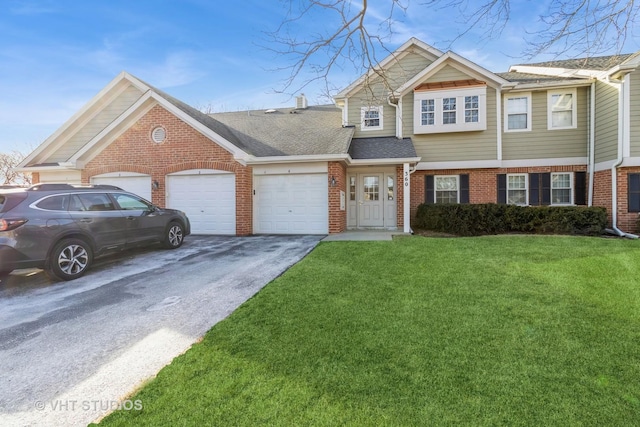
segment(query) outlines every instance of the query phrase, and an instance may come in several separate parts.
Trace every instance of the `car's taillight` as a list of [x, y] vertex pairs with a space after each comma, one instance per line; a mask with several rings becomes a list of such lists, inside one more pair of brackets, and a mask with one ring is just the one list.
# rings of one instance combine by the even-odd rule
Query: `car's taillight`
[[0, 232], [5, 231], [9, 231], [17, 228], [24, 224], [29, 220], [25, 219], [0, 219]]

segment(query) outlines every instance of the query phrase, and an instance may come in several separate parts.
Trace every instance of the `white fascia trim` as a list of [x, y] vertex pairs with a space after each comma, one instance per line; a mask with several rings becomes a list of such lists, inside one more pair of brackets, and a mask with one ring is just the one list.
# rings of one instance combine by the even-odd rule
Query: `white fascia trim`
[[354, 159], [356, 160], [350, 158], [348, 164], [352, 166], [375, 165], [396, 165], [400, 164], [409, 163], [413, 164], [417, 163], [422, 159], [419, 157], [412, 158], [399, 158], [377, 159]]
[[[409, 53], [409, 48], [414, 45], [420, 48], [435, 59], [443, 55], [443, 52], [413, 37], [401, 46], [377, 64], [373, 69], [382, 70], [393, 61], [401, 59], [404, 56]], [[334, 97], [334, 99], [344, 98], [349, 96], [362, 84], [369, 78], [376, 74], [374, 70], [370, 70], [348, 86]], [[428, 54], [423, 56], [428, 57]]]
[[[446, 65], [450, 65], [462, 72], [469, 74], [469, 71], [476, 76], [469, 75], [472, 77], [479, 77], [493, 82], [499, 87], [505, 86], [511, 83], [478, 65], [458, 55], [453, 52], [449, 51], [431, 64], [395, 91], [397, 96], [401, 97], [407, 94], [413, 90], [415, 86], [427, 79], [442, 69]], [[457, 65], [467, 68], [462, 70], [455, 65]]]
[[613, 166], [617, 164], [618, 163], [617, 159], [601, 162], [595, 164], [594, 169], [595, 172], [606, 170], [611, 170]]
[[[148, 91], [142, 96], [115, 120], [95, 136], [70, 158], [70, 162], [76, 162], [81, 156], [85, 154], [118, 126], [126, 120], [131, 118], [136, 112], [138, 117], [140, 117], [150, 110], [155, 105], [154, 103], [141, 110], [144, 105], [151, 97], [151, 91]], [[124, 129], [113, 137], [112, 140], [121, 135], [126, 129]]]
[[504, 160], [453, 161], [435, 162], [421, 162], [417, 164], [417, 170], [445, 169], [474, 169], [497, 168], [532, 167], [557, 166], [563, 166], [582, 165], [587, 163], [587, 157], [562, 158], [540, 159]]
[[535, 89], [573, 88], [590, 86], [597, 79], [588, 79], [590, 80], [578, 81], [569, 81], [551, 82], [535, 83], [517, 84], [514, 88], [504, 91], [510, 93], [526, 91], [528, 92]]
[[246, 165], [258, 165], [271, 164], [292, 163], [311, 162], [328, 161], [348, 161], [349, 156], [345, 154], [340, 154], [336, 155], [309, 155], [287, 156], [282, 156], [260, 157], [249, 156], [246, 160]]
[[11, 170], [18, 172], [35, 173], [39, 172], [62, 171], [75, 170], [79, 170], [79, 169], [70, 165], [63, 165], [59, 164], [55, 166], [38, 166], [16, 167]]
[[[628, 157], [623, 159], [623, 161], [620, 165], [620, 167], [636, 167], [640, 166], [640, 157]], [[610, 170], [611, 166], [609, 166]]]
[[509, 72], [515, 72], [531, 74], [535, 74], [556, 77], [579, 78], [586, 78], [586, 79], [605, 76], [607, 71], [586, 69], [573, 69], [549, 67], [543, 67], [527, 65], [514, 65], [509, 68]]
[[[93, 107], [97, 102], [101, 100], [119, 84], [124, 80], [129, 80], [130, 75], [123, 71], [103, 88], [101, 91], [92, 98], [79, 110], [43, 142], [20, 163], [17, 167], [24, 167], [45, 151], [49, 149], [55, 150], [65, 143], [66, 139], [60, 141], [56, 144], [52, 145], [62, 134], [78, 121], [80, 117]], [[112, 99], [127, 88], [124, 86], [109, 98]], [[91, 120], [92, 116], [85, 121]], [[99, 109], [96, 114], [101, 111]]]
[[170, 112], [213, 141], [234, 155], [234, 159], [240, 162], [246, 162], [251, 156], [247, 153], [236, 146], [189, 115], [184, 112], [180, 109], [155, 92], [151, 92], [151, 96], [162, 106]]

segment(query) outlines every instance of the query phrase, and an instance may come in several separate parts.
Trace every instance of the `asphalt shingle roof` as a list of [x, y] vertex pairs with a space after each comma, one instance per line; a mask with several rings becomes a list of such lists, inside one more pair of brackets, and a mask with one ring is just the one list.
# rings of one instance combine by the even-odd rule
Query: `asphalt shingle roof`
[[607, 70], [617, 65], [620, 65], [635, 54], [622, 54], [618, 55], [572, 59], [551, 61], [529, 64], [518, 64], [529, 66], [558, 68], [575, 69]]
[[342, 126], [342, 111], [333, 105], [325, 106], [311, 106], [305, 109], [254, 110], [250, 111], [220, 113], [212, 114], [212, 118], [223, 124], [231, 131], [235, 138], [242, 141], [247, 151], [258, 157], [308, 155], [325, 155], [346, 154], [355, 129]]
[[547, 83], [563, 81], [578, 80], [582, 80], [584, 79], [574, 78], [562, 77], [542, 75], [525, 73], [513, 72], [506, 72], [502, 73], [495, 73], [499, 76], [506, 80], [511, 82], [526, 83]]
[[349, 149], [349, 153], [352, 159], [364, 159], [368, 160], [373, 159], [402, 158], [413, 158], [417, 156], [414, 146], [410, 138], [399, 139], [394, 137], [377, 137], [375, 138], [354, 138]]

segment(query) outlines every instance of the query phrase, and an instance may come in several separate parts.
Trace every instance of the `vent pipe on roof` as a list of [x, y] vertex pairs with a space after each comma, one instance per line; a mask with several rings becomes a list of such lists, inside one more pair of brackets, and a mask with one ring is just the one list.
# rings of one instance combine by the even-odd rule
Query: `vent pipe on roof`
[[301, 93], [299, 97], [298, 95], [296, 98], [296, 109], [304, 109], [308, 108], [308, 104], [306, 96], [305, 97], [304, 93]]

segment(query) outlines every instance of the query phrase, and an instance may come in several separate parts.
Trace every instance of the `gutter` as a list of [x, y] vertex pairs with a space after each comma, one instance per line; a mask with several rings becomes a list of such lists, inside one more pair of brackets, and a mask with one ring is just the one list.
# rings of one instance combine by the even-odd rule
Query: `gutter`
[[593, 206], [594, 181], [595, 165], [595, 115], [596, 104], [595, 100], [596, 92], [595, 82], [592, 82], [590, 90], [590, 125], [588, 146], [589, 152], [589, 160], [588, 169], [589, 173], [588, 194], [588, 207]]
[[625, 107], [627, 103], [629, 87], [629, 73], [620, 81], [621, 89], [621, 93], [619, 97], [619, 105], [618, 118], [619, 122], [618, 143], [618, 156], [615, 163], [611, 166], [612, 192], [612, 230], [606, 230], [621, 237], [633, 238], [638, 240], [639, 236], [629, 233], [624, 232], [617, 227], [617, 213], [618, 209], [617, 202], [617, 169], [622, 164], [624, 157], [624, 144], [627, 138], [629, 129], [629, 123], [627, 119], [627, 111]]

